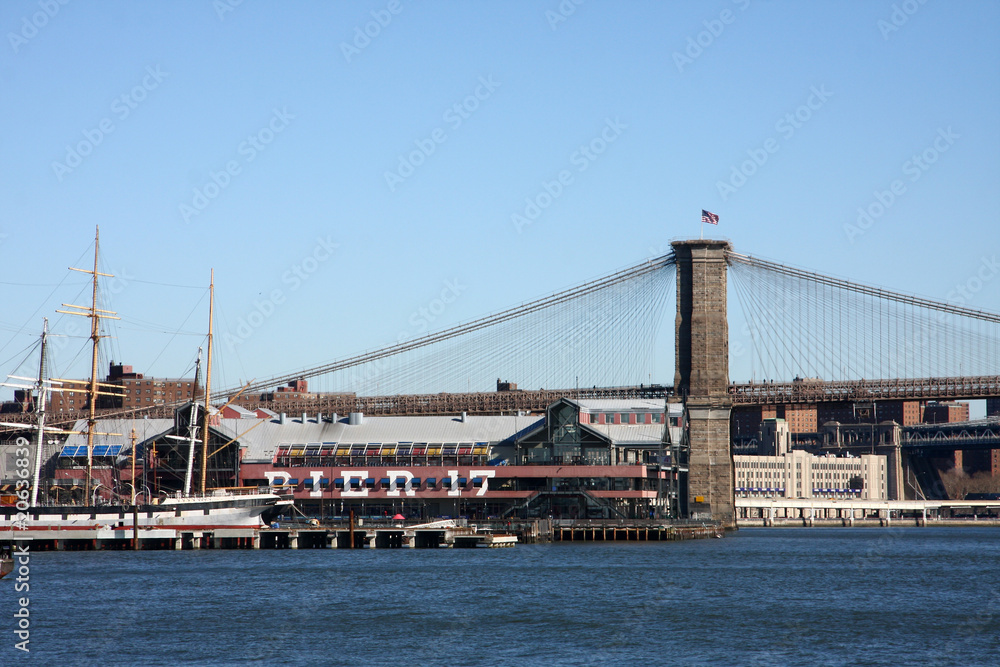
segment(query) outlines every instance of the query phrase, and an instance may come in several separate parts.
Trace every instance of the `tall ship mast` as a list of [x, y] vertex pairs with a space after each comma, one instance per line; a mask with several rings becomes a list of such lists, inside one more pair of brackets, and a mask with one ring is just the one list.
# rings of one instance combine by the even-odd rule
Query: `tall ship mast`
[[38, 399], [36, 407], [37, 419], [36, 449], [33, 470], [31, 502], [31, 507], [36, 507], [38, 503], [38, 493], [41, 470], [45, 425], [45, 410], [48, 391], [46, 385], [46, 349], [48, 333], [48, 321], [46, 317], [43, 321], [43, 328], [41, 336], [39, 369], [38, 378], [36, 383]]
[[[94, 479], [94, 436], [118, 436], [122, 434], [100, 432], [96, 412], [98, 396], [121, 396], [122, 386], [98, 381], [98, 345], [101, 338], [101, 319], [119, 319], [113, 311], [98, 308], [99, 276], [113, 277], [99, 271], [99, 228], [96, 233], [93, 269], [71, 269], [92, 275], [92, 298], [90, 306], [62, 304], [66, 309], [57, 312], [88, 317], [91, 321], [91, 376], [84, 389], [84, 382], [53, 378], [47, 379], [46, 345], [48, 334], [47, 319], [43, 328], [38, 378], [15, 378], [33, 384], [9, 385], [24, 389], [35, 389], [40, 393], [37, 420], [38, 435], [32, 495], [32, 511], [27, 513], [27, 498], [16, 506], [0, 505], [0, 539], [10, 539], [15, 533], [25, 538], [47, 538], [53, 529], [73, 529], [73, 536], [95, 540], [127, 512], [133, 515], [132, 527], [136, 546], [144, 530], [209, 530], [234, 527], [257, 527], [290, 506], [292, 499], [279, 497], [270, 488], [250, 487], [231, 489], [215, 489], [207, 495], [207, 463], [214, 454], [209, 452], [209, 416], [212, 349], [212, 321], [214, 314], [214, 270], [210, 287], [209, 333], [202, 439], [200, 494], [192, 495], [187, 490], [151, 499], [147, 491], [144, 503], [139, 504], [136, 486], [136, 449], [141, 445], [149, 448], [150, 442], [138, 443], [133, 429], [131, 456], [131, 498], [125, 503], [114, 487], [100, 505], [96, 498], [100, 482]], [[47, 391], [66, 391], [77, 392], [88, 395], [88, 415], [84, 447], [78, 444], [63, 444], [63, 456], [79, 456], [79, 449], [86, 449], [85, 492], [81, 506], [76, 500], [66, 504], [38, 504], [38, 490], [41, 485], [42, 445], [45, 433], [59, 433], [82, 437], [82, 431], [65, 431], [44, 426], [45, 412], [45, 395]], [[189, 441], [189, 458], [193, 459], [197, 432], [189, 432], [188, 439], [176, 435], [182, 427], [175, 417], [173, 432], [155, 437]], [[3, 424], [7, 425], [24, 428], [22, 424]], [[235, 437], [223, 446], [233, 444]], [[190, 400], [195, 401], [196, 389]]]
[[[60, 313], [88, 317], [91, 321], [91, 330], [92, 352], [89, 388], [86, 392], [88, 396], [87, 443], [86, 473], [84, 501], [87, 505], [95, 504], [91, 495], [94, 437], [96, 433], [96, 407], [98, 395], [118, 396], [118, 386], [98, 382], [99, 341], [103, 337], [100, 333], [100, 319], [119, 319], [115, 312], [97, 308], [98, 292], [98, 276], [113, 277], [113, 274], [102, 273], [98, 270], [99, 254], [99, 225], [95, 233], [93, 270], [70, 267], [70, 270], [92, 274], [92, 301], [89, 307], [63, 303], [62, 305], [73, 310], [56, 310]], [[82, 391], [72, 389], [68, 391]]]
[[183, 491], [185, 496], [191, 495], [191, 491], [193, 476], [193, 466], [196, 454], [195, 447], [198, 440], [197, 435], [198, 431], [197, 420], [197, 403], [198, 385], [200, 377], [202, 350], [199, 346], [194, 379], [188, 424], [189, 434], [189, 445], [187, 459], [187, 465]]
[[[52, 385], [61, 383], [47, 378], [47, 359], [48, 319], [43, 317], [43, 325], [40, 341], [40, 358], [37, 378], [8, 375], [8, 380], [14, 379], [19, 383], [2, 382], [1, 385], [24, 391], [33, 391], [37, 401], [32, 403], [36, 421], [34, 425], [28, 425], [28, 428], [36, 430], [35, 445], [35, 453], [33, 458], [32, 475], [29, 481], [31, 486], [30, 503], [29, 507], [33, 508], [38, 506], [38, 501], [45, 434], [73, 434], [77, 432], [45, 426], [47, 396], [50, 391], [62, 391]], [[0, 422], [0, 426], [24, 427], [24, 424]], [[23, 384], [32, 381], [31, 385]]]
[[204, 410], [204, 423], [202, 431], [201, 483], [200, 490], [201, 494], [205, 495], [207, 491], [207, 473], [209, 454], [208, 450], [209, 444], [209, 414], [211, 398], [211, 380], [213, 345], [214, 292], [214, 268], [211, 272], [209, 292], [209, 325], [207, 343], [206, 378], [205, 383]]

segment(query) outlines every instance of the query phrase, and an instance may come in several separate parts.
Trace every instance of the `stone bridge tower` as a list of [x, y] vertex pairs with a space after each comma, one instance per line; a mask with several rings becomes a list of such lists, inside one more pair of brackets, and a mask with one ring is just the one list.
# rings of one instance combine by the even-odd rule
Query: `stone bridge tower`
[[735, 527], [733, 463], [730, 440], [730, 417], [732, 402], [729, 394], [727, 296], [727, 266], [725, 253], [732, 248], [728, 242], [716, 240], [689, 240], [673, 242], [677, 271], [677, 310], [675, 330], [675, 394], [685, 400], [689, 419], [690, 451], [688, 483], [688, 508], [693, 517], [710, 507], [713, 521], [721, 521], [725, 527]]

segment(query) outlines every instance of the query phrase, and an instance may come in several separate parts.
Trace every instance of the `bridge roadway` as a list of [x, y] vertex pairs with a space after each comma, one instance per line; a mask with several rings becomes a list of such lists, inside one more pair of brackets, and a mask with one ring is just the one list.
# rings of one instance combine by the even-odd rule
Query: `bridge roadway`
[[996, 449], [1000, 448], [1000, 417], [989, 417], [984, 419], [953, 423], [913, 425], [902, 429], [900, 446], [910, 449]]
[[992, 376], [886, 379], [842, 381], [821, 381], [797, 380], [789, 382], [737, 383], [730, 384], [729, 392], [734, 405], [751, 405], [898, 400], [965, 400], [1000, 397], [1000, 375]]
[[[661, 398], [673, 396], [673, 387], [661, 385], [633, 386], [552, 390], [525, 390], [485, 392], [373, 396], [357, 396], [349, 394], [317, 394], [315, 398], [291, 401], [265, 401], [241, 398], [236, 403], [248, 408], [265, 408], [278, 413], [299, 414], [303, 412], [347, 415], [350, 411], [375, 415], [433, 415], [466, 413], [484, 415], [524, 411], [539, 412], [560, 398], [569, 397], [584, 399], [619, 398]], [[898, 400], [963, 400], [1000, 397], [1000, 376], [828, 381], [795, 380], [790, 382], [733, 383], [728, 387], [734, 407], [775, 404], [847, 402]], [[119, 415], [172, 418], [174, 409], [182, 402], [129, 411], [110, 409], [97, 411], [101, 418]], [[86, 410], [48, 414], [51, 425], [64, 424], [87, 418]], [[35, 422], [34, 414], [8, 413], [0, 416], [0, 421], [11, 424]], [[16, 427], [0, 426], [1, 431]]]

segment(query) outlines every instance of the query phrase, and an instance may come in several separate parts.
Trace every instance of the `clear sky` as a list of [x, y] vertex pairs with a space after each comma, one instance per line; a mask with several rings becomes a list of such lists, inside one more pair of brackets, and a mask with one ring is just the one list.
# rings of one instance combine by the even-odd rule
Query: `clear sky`
[[[1000, 252], [1000, 3], [983, 1], [762, 2], [757, 0], [694, 2], [483, 2], [195, 0], [164, 2], [5, 0], [0, 5], [0, 252], [5, 299], [0, 320], [0, 360], [13, 371], [48, 315], [58, 333], [81, 333], [87, 324], [54, 313], [61, 302], [86, 303], [86, 276], [65, 269], [89, 264], [95, 226], [100, 225], [103, 269], [118, 276], [105, 290], [105, 305], [121, 314], [110, 354], [150, 375], [172, 377], [188, 374], [207, 325], [206, 287], [214, 267], [222, 383], [292, 371], [502, 309], [667, 252], [672, 239], [697, 237], [702, 207], [721, 215], [710, 234], [730, 239], [737, 250], [836, 276], [944, 300], [977, 274], [984, 277], [968, 303], [1000, 312], [1000, 274], [986, 269]], [[54, 356], [55, 373], [87, 376], [82, 338], [65, 338]], [[431, 322], [420, 314], [444, 294], [453, 299]], [[653, 381], [672, 382], [670, 358]]]

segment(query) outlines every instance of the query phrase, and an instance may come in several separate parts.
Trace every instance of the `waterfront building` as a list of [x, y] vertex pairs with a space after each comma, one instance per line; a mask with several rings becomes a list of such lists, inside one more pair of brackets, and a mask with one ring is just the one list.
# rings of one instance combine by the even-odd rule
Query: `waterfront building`
[[875, 500], [894, 499], [889, 492], [888, 481], [887, 457], [883, 455], [864, 454], [857, 456], [816, 455], [802, 450], [792, 450], [779, 455], [768, 456], [752, 455], [734, 455], [735, 496], [746, 498], [806, 498]]
[[[733, 452], [737, 455], [773, 454], [773, 444], [765, 433], [768, 424], [777, 420], [785, 422], [793, 444], [803, 448], [812, 449], [836, 444], [840, 446], [856, 446], [861, 442], [871, 440], [875, 446], [889, 445], [898, 441], [898, 433], [891, 432], [898, 426], [904, 428], [926, 424], [940, 424], [964, 422], [970, 420], [970, 404], [958, 401], [887, 400], [883, 401], [835, 402], [811, 404], [770, 404], [734, 407], [731, 418]], [[925, 455], [930, 466], [939, 474], [955, 469], [970, 475], [984, 472], [992, 476], [1000, 475], [1000, 449], [958, 449], [948, 452]], [[985, 400], [987, 416], [1000, 415], [1000, 399], [990, 398]], [[890, 459], [890, 471], [895, 467]]]
[[[672, 462], [671, 450], [679, 446], [683, 430], [681, 406], [659, 399], [611, 400], [576, 400], [564, 397], [539, 414], [378, 417], [355, 413], [346, 415], [264, 413], [231, 406], [210, 417], [208, 441], [214, 456], [208, 470], [209, 486], [269, 486], [293, 497], [300, 510], [311, 516], [341, 515], [352, 510], [362, 516], [471, 517], [635, 518], [676, 515], [686, 510], [686, 470]], [[141, 424], [136, 447], [142, 462], [134, 483], [148, 488], [152, 494], [172, 493], [181, 488], [192, 449], [187, 426], [191, 411], [190, 405], [177, 409], [174, 419], [100, 420], [99, 432], [128, 434], [134, 423]], [[132, 485], [124, 436], [102, 436], [94, 443], [93, 468], [99, 496], [109, 499]], [[82, 436], [70, 436], [58, 454], [49, 494], [74, 495], [82, 486], [87, 450]]]
[[[740, 497], [761, 498], [896, 499], [894, 479], [888, 468], [888, 457], [884, 455], [864, 454], [853, 456], [818, 455], [805, 451], [791, 449], [791, 427], [785, 419], [772, 418], [762, 421], [757, 455], [734, 454], [735, 496]], [[839, 424], [831, 423], [826, 427], [837, 442], [842, 442], [850, 428], [844, 429]], [[898, 425], [892, 424], [893, 430], [898, 430]]]

